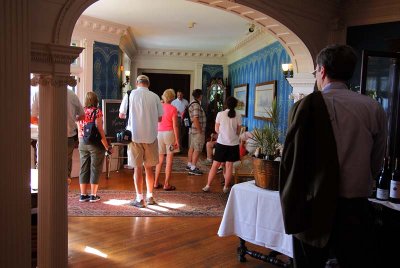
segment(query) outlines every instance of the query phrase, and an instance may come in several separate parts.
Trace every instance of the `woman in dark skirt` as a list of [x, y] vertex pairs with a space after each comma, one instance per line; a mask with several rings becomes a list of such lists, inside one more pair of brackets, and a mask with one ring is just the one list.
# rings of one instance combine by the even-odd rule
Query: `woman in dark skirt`
[[232, 178], [233, 170], [233, 163], [240, 160], [239, 147], [239, 135], [242, 121], [241, 120], [241, 116], [234, 110], [238, 102], [236, 98], [232, 97], [228, 97], [226, 101], [227, 109], [218, 113], [216, 118], [215, 129], [216, 133], [218, 133], [218, 138], [215, 147], [215, 153], [213, 163], [210, 172], [209, 172], [207, 185], [202, 190], [207, 193], [210, 189], [210, 185], [216, 174], [217, 170], [221, 163], [226, 163], [224, 173], [225, 183], [223, 189], [224, 194], [229, 192], [229, 185]]

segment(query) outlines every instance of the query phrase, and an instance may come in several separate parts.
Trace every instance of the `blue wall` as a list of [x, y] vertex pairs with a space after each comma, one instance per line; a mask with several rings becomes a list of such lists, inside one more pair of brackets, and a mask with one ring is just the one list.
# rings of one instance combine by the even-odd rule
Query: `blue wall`
[[99, 42], [94, 42], [93, 61], [93, 90], [97, 95], [99, 99], [99, 103], [101, 106], [101, 99], [115, 99], [119, 98], [121, 93], [120, 87], [120, 83], [118, 75], [119, 67], [119, 48], [117, 45], [113, 45]]
[[232, 95], [234, 87], [243, 84], [249, 84], [248, 112], [248, 116], [242, 118], [243, 124], [247, 126], [249, 130], [262, 127], [268, 121], [254, 119], [254, 110], [255, 88], [256, 84], [273, 80], [277, 80], [277, 92], [276, 90], [279, 115], [279, 128], [282, 136], [280, 141], [283, 141], [287, 128], [287, 122], [288, 112], [294, 101], [289, 100], [289, 95], [292, 91], [292, 88], [283, 75], [281, 68], [281, 64], [291, 62], [290, 58], [283, 46], [279, 42], [275, 42], [270, 45], [247, 56], [233, 63], [228, 66], [229, 79], [231, 87]]

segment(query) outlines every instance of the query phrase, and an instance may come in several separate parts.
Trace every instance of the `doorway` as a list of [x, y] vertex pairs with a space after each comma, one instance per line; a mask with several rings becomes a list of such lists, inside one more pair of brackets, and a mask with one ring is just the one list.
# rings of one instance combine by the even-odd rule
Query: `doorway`
[[184, 94], [184, 98], [186, 98], [189, 102], [190, 96], [190, 81], [191, 77], [190, 74], [180, 74], [160, 73], [142, 73], [148, 76], [150, 80], [150, 84], [149, 89], [155, 93], [160, 97], [166, 89], [171, 88], [177, 91], [178, 89], [182, 90]]

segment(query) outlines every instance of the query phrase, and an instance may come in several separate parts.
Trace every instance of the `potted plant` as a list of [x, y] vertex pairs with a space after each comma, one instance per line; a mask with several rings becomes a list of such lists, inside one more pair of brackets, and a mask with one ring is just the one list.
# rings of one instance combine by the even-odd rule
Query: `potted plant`
[[257, 148], [253, 160], [253, 169], [256, 185], [262, 188], [273, 190], [278, 190], [279, 180], [279, 161], [274, 161], [279, 159], [281, 145], [279, 142], [280, 133], [278, 127], [279, 114], [276, 100], [272, 100], [271, 108], [267, 109], [267, 114], [270, 119], [270, 121], [261, 128], [255, 128], [252, 133], [252, 139], [254, 144]]

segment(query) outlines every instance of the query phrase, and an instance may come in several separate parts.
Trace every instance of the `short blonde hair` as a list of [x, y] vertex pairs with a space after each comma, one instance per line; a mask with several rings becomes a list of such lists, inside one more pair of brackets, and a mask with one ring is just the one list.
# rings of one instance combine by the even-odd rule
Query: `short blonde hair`
[[176, 95], [175, 96], [175, 92], [174, 89], [166, 89], [163, 94], [162, 96], [162, 100], [163, 99], [165, 103], [170, 103], [174, 100]]
[[91, 92], [87, 92], [85, 97], [84, 106], [87, 107], [97, 107], [98, 105], [98, 98], [96, 94], [97, 93]]

